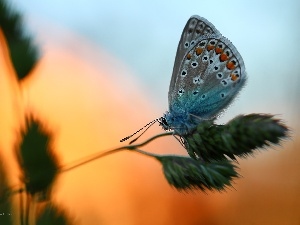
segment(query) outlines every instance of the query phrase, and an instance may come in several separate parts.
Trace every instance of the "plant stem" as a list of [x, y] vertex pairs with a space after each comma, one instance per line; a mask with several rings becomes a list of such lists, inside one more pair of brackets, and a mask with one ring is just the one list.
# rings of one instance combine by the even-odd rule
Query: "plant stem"
[[147, 155], [153, 157], [155, 157], [155, 154], [151, 154], [151, 153], [140, 150], [138, 148], [143, 146], [160, 137], [173, 135], [173, 132], [166, 132], [154, 136], [139, 144], [131, 145], [124, 146], [110, 150], [92, 155], [93, 156], [89, 156], [84, 159], [81, 159], [76, 162], [70, 164], [72, 165], [68, 166], [63, 166], [60, 170], [60, 172], [66, 172], [81, 166], [95, 160], [114, 153], [125, 150], [133, 150], [142, 154]]
[[[166, 132], [154, 136], [139, 144], [123, 146], [118, 148], [106, 151], [89, 156], [79, 160], [66, 166], [61, 167], [59, 172], [67, 172], [71, 170], [98, 159], [120, 151], [127, 150], [134, 151], [147, 156], [152, 157], [157, 157], [157, 155], [156, 154], [144, 151], [138, 148], [143, 146], [160, 137], [173, 135], [173, 132]], [[21, 195], [26, 190], [23, 188], [19, 188], [15, 190], [12, 190], [7, 196], [11, 196], [15, 194], [20, 194], [20, 204], [23, 205], [23, 200]], [[26, 218], [27, 212], [25, 212], [25, 217], [21, 206], [22, 213], [21, 211], [21, 223], [27, 220]], [[26, 198], [30, 197], [26, 195], [25, 202], [29, 200]], [[27, 209], [28, 205], [24, 208]]]

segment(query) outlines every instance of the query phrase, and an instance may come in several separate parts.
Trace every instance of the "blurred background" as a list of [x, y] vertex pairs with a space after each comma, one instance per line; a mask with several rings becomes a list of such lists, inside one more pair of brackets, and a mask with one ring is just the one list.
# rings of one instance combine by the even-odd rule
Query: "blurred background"
[[[282, 146], [262, 151], [247, 159], [239, 160], [241, 179], [235, 181], [234, 187], [222, 193], [206, 192], [181, 193], [170, 187], [164, 178], [159, 163], [150, 158], [129, 152], [117, 153], [60, 175], [54, 189], [54, 200], [64, 207], [77, 224], [92, 225], [101, 224], [110, 225], [173, 224], [210, 224], [300, 224], [300, 174], [299, 131], [300, 63], [297, 54], [300, 50], [299, 41], [300, 2], [295, 0], [255, 1], [139, 1], [135, 0], [119, 2], [88, 0], [65, 1], [51, 0], [10, 0], [13, 7], [23, 12], [26, 29], [33, 35], [40, 50], [40, 60], [28, 78], [22, 82], [22, 110], [29, 109], [46, 122], [55, 133], [54, 147], [62, 165], [67, 165], [85, 156], [119, 146], [119, 140], [135, 131], [152, 120], [161, 116], [168, 109], [167, 94], [177, 47], [183, 27], [190, 16], [196, 14], [206, 18], [226, 37], [230, 39], [243, 57], [249, 78], [247, 85], [234, 103], [217, 122], [224, 123], [239, 114], [256, 113], [270, 113], [285, 121], [292, 130], [292, 138], [283, 142]], [[174, 138], [168, 137], [147, 146], [145, 150], [163, 154], [187, 154]], [[10, 92], [0, 108], [3, 118], [2, 126], [13, 131], [16, 120], [12, 113], [14, 93]], [[12, 137], [2, 130], [6, 142], [1, 148], [8, 160], [5, 164], [10, 169], [11, 183], [19, 179], [11, 152]], [[160, 127], [154, 125], [141, 140], [162, 131]], [[6, 88], [4, 80], [0, 86]], [[13, 70], [8, 68], [9, 73], [14, 74]]]

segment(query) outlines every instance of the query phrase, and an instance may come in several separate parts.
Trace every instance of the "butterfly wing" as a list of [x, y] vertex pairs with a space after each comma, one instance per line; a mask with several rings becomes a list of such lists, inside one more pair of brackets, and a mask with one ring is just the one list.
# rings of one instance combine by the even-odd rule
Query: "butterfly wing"
[[[243, 60], [239, 53], [232, 43], [218, 32], [211, 35], [201, 35], [185, 52], [180, 60], [176, 57], [176, 61], [180, 61], [179, 67], [174, 66], [175, 70], [173, 72], [169, 94], [169, 106], [174, 114], [184, 111], [201, 119], [210, 119], [215, 117], [229, 105], [244, 85], [247, 77]], [[188, 31], [184, 29], [183, 37], [187, 36]], [[179, 46], [187, 40], [183, 38]], [[178, 49], [182, 49], [181, 45]]]
[[204, 36], [206, 36], [212, 34], [221, 35], [219, 31], [214, 27], [214, 25], [204, 18], [196, 15], [194, 15], [188, 20], [183, 30], [178, 46], [174, 65], [173, 69], [173, 73], [171, 78], [168, 97], [169, 103], [172, 102], [173, 93], [178, 74], [179, 69], [181, 65], [183, 57], [186, 55], [188, 49], [196, 44], [196, 40]]

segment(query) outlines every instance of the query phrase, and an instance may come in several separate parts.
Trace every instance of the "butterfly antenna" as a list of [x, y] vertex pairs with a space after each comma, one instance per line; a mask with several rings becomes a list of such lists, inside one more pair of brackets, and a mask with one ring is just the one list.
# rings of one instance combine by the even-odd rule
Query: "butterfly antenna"
[[144, 126], [137, 131], [130, 135], [120, 140], [120, 142], [123, 142], [129, 139], [134, 136], [134, 135], [138, 133], [144, 129], [145, 129], [140, 135], [129, 143], [130, 144], [132, 144], [134, 142], [143, 134], [156, 122], [159, 120], [157, 119], [155, 119]]
[[[151, 127], [154, 123], [154, 122], [148, 126], [140, 135], [128, 143], [130, 144], [134, 143], [137, 139], [138, 141], [138, 137], [139, 138]], [[155, 120], [155, 122], [156, 122], [156, 121]]]

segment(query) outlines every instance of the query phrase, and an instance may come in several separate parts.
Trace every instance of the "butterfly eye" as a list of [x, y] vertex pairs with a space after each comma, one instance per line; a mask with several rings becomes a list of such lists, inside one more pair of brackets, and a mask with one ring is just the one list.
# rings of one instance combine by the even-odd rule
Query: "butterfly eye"
[[185, 42], [184, 45], [185, 48], [188, 48], [189, 46], [189, 42]]
[[223, 94], [222, 92], [220, 95], [221, 98], [224, 98], [225, 96], [224, 92]]
[[206, 96], [204, 93], [201, 97], [202, 101], [203, 100], [207, 97]]
[[195, 44], [195, 40], [192, 40], [190, 43], [191, 46]]
[[193, 94], [193, 95], [197, 95], [199, 92], [198, 91], [194, 91]]
[[164, 126], [168, 127], [169, 126], [165, 118], [163, 117], [161, 118], [161, 122]]

